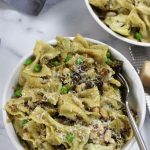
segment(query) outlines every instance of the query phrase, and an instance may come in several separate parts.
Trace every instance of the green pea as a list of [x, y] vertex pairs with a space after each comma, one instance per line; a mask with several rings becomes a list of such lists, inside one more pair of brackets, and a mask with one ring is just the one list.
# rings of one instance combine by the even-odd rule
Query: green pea
[[25, 66], [27, 66], [31, 64], [32, 64], [33, 60], [30, 58], [26, 59], [26, 61], [24, 63]]
[[78, 58], [76, 61], [76, 64], [79, 65], [83, 63], [83, 59], [82, 58]]
[[42, 68], [40, 64], [35, 64], [34, 68], [34, 72], [40, 72]]
[[72, 59], [73, 56], [70, 54], [69, 53], [65, 59], [65, 62], [67, 62]]
[[111, 54], [108, 50], [106, 55], [108, 59], [109, 57], [110, 59]]
[[110, 63], [110, 59], [108, 58], [106, 58], [105, 62], [108, 66]]
[[66, 86], [62, 86], [60, 93], [62, 94], [66, 94], [70, 91], [69, 90]]
[[57, 61], [53, 61], [50, 63], [54, 66], [59, 66], [60, 64], [61, 63]]
[[22, 121], [22, 125], [24, 125], [30, 121], [27, 119], [23, 119]]
[[69, 133], [66, 135], [66, 139], [68, 143], [72, 143], [75, 137], [74, 136], [72, 133]]
[[21, 97], [22, 95], [21, 89], [20, 88], [16, 88], [15, 91], [15, 96], [17, 97]]
[[139, 41], [143, 40], [142, 39], [142, 34], [140, 32], [136, 32], [135, 34], [135, 38]]

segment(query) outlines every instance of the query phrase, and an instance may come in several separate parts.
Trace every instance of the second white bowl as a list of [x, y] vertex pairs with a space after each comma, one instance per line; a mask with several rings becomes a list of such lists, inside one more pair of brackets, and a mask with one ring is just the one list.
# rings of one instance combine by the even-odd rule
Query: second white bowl
[[126, 38], [127, 37], [122, 36], [111, 30], [108, 26], [104, 24], [102, 20], [100, 20], [100, 19], [96, 14], [89, 3], [89, 0], [85, 0], [86, 7], [87, 7], [90, 13], [94, 19], [98, 24], [100, 26], [110, 34], [123, 41], [131, 44], [145, 47], [150, 47], [150, 43], [142, 42], [140, 42]]

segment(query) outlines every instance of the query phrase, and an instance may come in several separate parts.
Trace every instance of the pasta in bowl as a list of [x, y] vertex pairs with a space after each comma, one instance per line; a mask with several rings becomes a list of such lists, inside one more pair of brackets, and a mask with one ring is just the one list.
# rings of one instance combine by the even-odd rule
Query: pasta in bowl
[[[145, 115], [145, 107], [144, 94], [142, 86], [138, 76], [133, 68], [127, 60], [119, 53], [112, 48], [104, 44], [94, 40], [86, 39], [80, 35], [78, 35], [74, 38], [57, 37], [56, 41], [53, 41], [48, 44], [41, 41], [37, 42], [34, 49], [34, 53], [26, 57], [20, 64], [15, 71], [9, 82], [3, 97], [5, 110], [3, 110], [4, 122], [9, 136], [18, 149], [43, 150], [97, 150], [118, 150], [124, 147], [129, 148], [132, 144], [133, 133], [128, 119], [124, 105], [121, 101], [122, 97], [121, 92], [122, 87], [119, 81], [115, 78], [115, 74], [125, 69], [127, 75], [132, 73], [133, 77], [129, 77], [131, 82], [131, 86], [133, 94], [132, 100], [134, 107], [139, 109], [133, 111], [134, 117], [139, 119], [140, 127], [143, 124]], [[8, 117], [11, 123], [7, 123], [6, 118]]]
[[85, 0], [86, 5], [88, 9], [92, 16], [99, 25], [108, 32], [114, 36], [126, 42], [137, 45], [142, 46], [150, 46], [150, 17], [149, 19], [150, 13], [149, 11], [150, 7], [150, 2], [147, 0], [115, 0], [111, 1], [107, 0]]

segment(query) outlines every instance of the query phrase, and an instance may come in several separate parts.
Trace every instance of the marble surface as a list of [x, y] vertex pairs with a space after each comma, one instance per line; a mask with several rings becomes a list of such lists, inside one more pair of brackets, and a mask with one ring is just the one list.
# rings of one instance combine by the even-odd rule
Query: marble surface
[[[115, 48], [122, 53], [131, 61], [130, 55], [128, 50], [130, 45], [123, 42], [113, 37], [106, 32], [100, 27], [97, 24], [94, 20], [90, 15], [85, 5], [83, 0], [57, 0], [57, 3], [53, 3], [53, 5], [47, 2], [44, 9], [39, 16], [35, 17], [20, 13], [14, 10], [5, 4], [0, 1], [0, 100], [2, 100], [2, 96], [5, 85], [9, 76], [16, 65], [24, 55], [31, 51], [33, 47], [36, 40], [40, 39], [48, 41], [56, 37], [56, 35], [73, 36], [78, 33], [80, 33], [87, 37], [96, 39], [106, 43], [110, 45]], [[15, 148], [10, 141], [7, 135], [3, 124], [1, 110], [0, 111], [0, 150], [15, 150]], [[148, 149], [150, 149], [150, 119], [147, 113], [146, 119], [144, 125], [142, 129], [142, 134], [146, 143]], [[136, 143], [131, 149], [133, 150], [137, 150], [139, 149]], [[149, 48], [146, 48], [147, 52], [149, 53]], [[143, 50], [142, 46], [139, 50]], [[2, 109], [1, 104], [0, 107]]]

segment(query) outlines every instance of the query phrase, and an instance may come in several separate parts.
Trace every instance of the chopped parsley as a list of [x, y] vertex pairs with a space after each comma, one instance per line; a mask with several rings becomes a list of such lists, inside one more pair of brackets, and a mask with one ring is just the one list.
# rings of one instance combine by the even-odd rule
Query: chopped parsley
[[23, 125], [27, 124], [29, 121], [28, 119], [23, 119], [22, 124]]
[[72, 143], [75, 137], [74, 136], [72, 133], [69, 133], [66, 135], [66, 139], [68, 143]]

